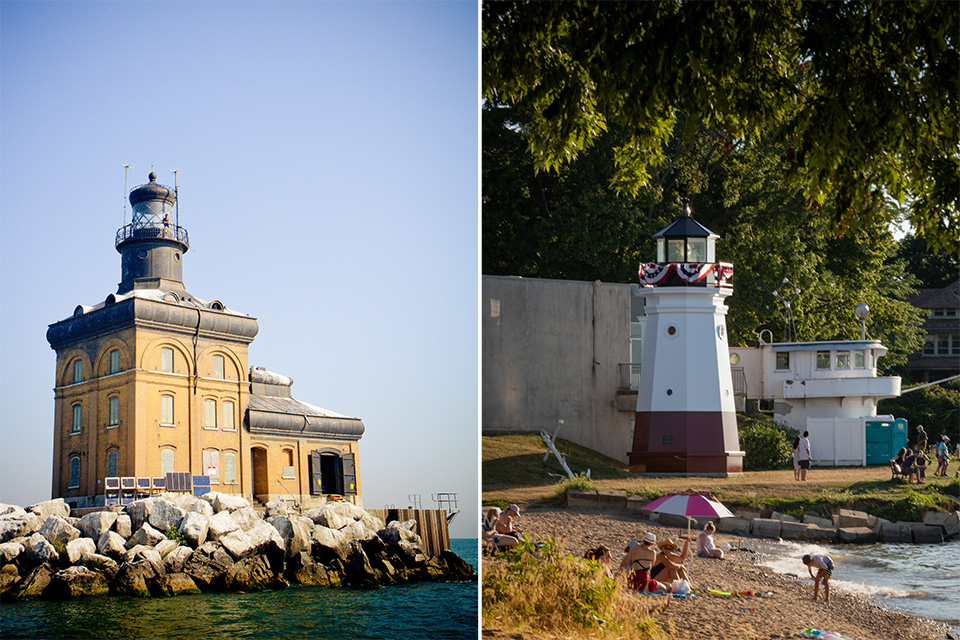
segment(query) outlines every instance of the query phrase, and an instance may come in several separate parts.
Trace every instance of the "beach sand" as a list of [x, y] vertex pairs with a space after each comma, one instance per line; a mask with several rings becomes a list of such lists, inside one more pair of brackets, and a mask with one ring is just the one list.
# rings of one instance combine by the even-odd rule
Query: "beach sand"
[[[669, 607], [654, 617], [671, 638], [706, 639], [774, 639], [797, 638], [804, 629], [813, 628], [841, 633], [855, 640], [893, 640], [945, 638], [947, 628], [933, 621], [891, 612], [873, 605], [860, 597], [832, 589], [829, 603], [813, 600], [813, 584], [804, 565], [797, 558], [797, 578], [774, 573], [758, 564], [758, 553], [750, 548], [752, 539], [719, 533], [713, 536], [717, 546], [726, 541], [733, 547], [724, 560], [696, 558], [694, 541], [686, 565], [694, 590], [714, 589], [731, 592], [754, 590], [768, 592], [759, 596], [723, 596], [705, 593], [686, 599], [658, 596], [636, 596], [657, 603], [669, 598]], [[516, 522], [534, 539], [552, 538], [571, 554], [580, 558], [587, 549], [603, 544], [610, 548], [615, 556], [623, 551], [628, 541], [640, 538], [649, 530], [661, 540], [668, 537], [681, 544], [686, 531], [673, 527], [664, 527], [625, 513], [580, 509], [527, 509]], [[498, 628], [495, 623], [485, 622], [482, 637], [494, 639], [533, 640], [567, 637], [513, 632]], [[842, 579], [842, 567], [838, 567], [833, 577]], [[498, 561], [485, 556], [484, 564]]]

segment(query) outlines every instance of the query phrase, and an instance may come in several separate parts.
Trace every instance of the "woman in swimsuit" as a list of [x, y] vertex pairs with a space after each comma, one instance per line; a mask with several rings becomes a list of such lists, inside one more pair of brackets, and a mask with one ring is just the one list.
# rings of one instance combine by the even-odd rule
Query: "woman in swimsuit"
[[653, 533], [646, 533], [641, 544], [633, 540], [628, 546], [624, 557], [617, 572], [627, 569], [631, 570], [630, 579], [632, 588], [643, 591], [656, 592], [661, 586], [665, 589], [665, 585], [661, 585], [655, 580], [650, 577], [651, 570], [657, 563], [660, 556], [655, 547], [656, 537]]
[[651, 576], [659, 582], [670, 585], [677, 579], [689, 580], [683, 563], [688, 556], [690, 539], [685, 539], [682, 553], [678, 554], [678, 545], [669, 540], [660, 543], [659, 547], [661, 562], [654, 566], [651, 572]]

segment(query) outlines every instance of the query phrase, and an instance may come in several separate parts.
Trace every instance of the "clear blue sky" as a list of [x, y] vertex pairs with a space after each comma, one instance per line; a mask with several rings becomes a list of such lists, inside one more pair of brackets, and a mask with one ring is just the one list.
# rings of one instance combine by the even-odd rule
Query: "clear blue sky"
[[256, 317], [261, 331], [250, 347], [250, 364], [293, 377], [295, 398], [364, 420], [359, 462], [366, 507], [406, 506], [409, 494], [420, 493], [427, 508], [434, 492], [458, 491], [464, 511], [450, 532], [456, 537], [475, 537], [478, 496], [478, 11], [476, 2], [16, 2], [0, 1], [0, 443], [0, 502], [26, 504], [50, 497], [55, 357], [45, 339], [47, 325], [70, 316], [76, 304], [97, 304], [116, 289], [121, 269], [113, 238], [123, 221], [124, 163], [132, 164], [129, 187], [143, 183], [152, 166], [163, 183], [174, 184], [170, 169], [180, 169], [180, 223], [189, 230], [191, 246], [183, 261], [186, 290]]

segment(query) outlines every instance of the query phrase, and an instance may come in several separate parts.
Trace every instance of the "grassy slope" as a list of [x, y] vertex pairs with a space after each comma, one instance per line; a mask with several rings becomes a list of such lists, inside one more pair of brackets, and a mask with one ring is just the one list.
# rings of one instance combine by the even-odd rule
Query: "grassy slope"
[[[903, 480], [891, 481], [888, 466], [829, 468], [813, 468], [806, 483], [795, 482], [791, 471], [748, 472], [742, 478], [650, 477], [629, 473], [625, 464], [560, 438], [558, 448], [575, 474], [590, 470], [593, 483], [597, 489], [620, 490], [652, 498], [667, 493], [689, 489], [711, 491], [730, 508], [763, 510], [771, 508], [798, 516], [806, 510], [818, 511], [824, 507], [841, 507], [859, 509], [893, 520], [915, 520], [926, 510], [956, 509], [958, 505], [944, 495], [960, 496], [960, 482], [953, 478], [956, 462], [951, 466], [949, 478], [937, 478], [932, 475], [936, 462], [928, 471], [926, 485], [909, 485]], [[483, 437], [482, 484], [484, 504], [534, 503], [552, 500], [558, 490], [557, 482], [562, 479], [549, 474], [564, 474], [553, 455], [544, 463], [545, 445], [537, 435]]]

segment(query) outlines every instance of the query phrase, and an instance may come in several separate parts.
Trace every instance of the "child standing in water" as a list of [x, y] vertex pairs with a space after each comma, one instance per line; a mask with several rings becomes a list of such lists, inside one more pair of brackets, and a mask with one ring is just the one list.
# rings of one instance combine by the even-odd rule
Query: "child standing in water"
[[[803, 564], [807, 566], [811, 577], [815, 580], [815, 587], [813, 601], [817, 600], [821, 581], [823, 582], [824, 592], [824, 602], [829, 602], [829, 580], [832, 576], [834, 564], [831, 558], [825, 555], [803, 555], [802, 560]], [[815, 566], [818, 570], [816, 576], [814, 576], [813, 569]]]

